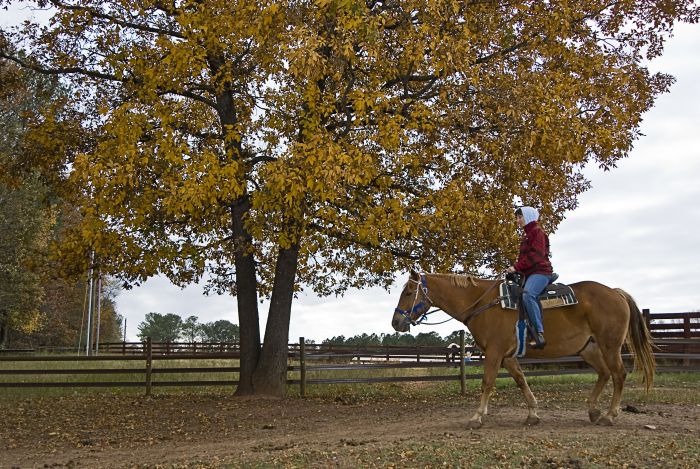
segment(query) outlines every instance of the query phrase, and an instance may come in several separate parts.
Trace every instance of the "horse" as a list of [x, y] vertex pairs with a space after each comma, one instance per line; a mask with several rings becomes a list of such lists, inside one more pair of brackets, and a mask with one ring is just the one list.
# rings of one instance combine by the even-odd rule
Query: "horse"
[[[620, 403], [626, 375], [621, 353], [625, 340], [633, 353], [635, 369], [641, 371], [647, 392], [652, 388], [656, 365], [652, 348], [653, 342], [636, 302], [626, 291], [591, 281], [584, 281], [570, 285], [578, 300], [578, 304], [544, 310], [543, 315], [546, 345], [543, 349], [528, 348], [525, 356], [532, 358], [553, 358], [577, 354], [597, 372], [598, 378], [588, 399], [588, 413], [590, 421], [599, 425], [613, 425], [620, 411]], [[494, 388], [498, 370], [502, 366], [507, 369], [524, 395], [528, 408], [528, 416], [523, 424], [534, 425], [540, 422], [537, 410], [537, 402], [515, 357], [517, 311], [500, 308], [498, 292], [499, 280], [480, 279], [471, 275], [420, 273], [412, 269], [392, 318], [392, 327], [399, 332], [405, 332], [434, 305], [467, 326], [484, 355], [482, 389], [479, 407], [467, 423], [470, 429], [480, 428], [487, 413], [489, 400]], [[613, 383], [613, 395], [607, 412], [604, 416], [598, 406], [599, 396], [611, 376]]]

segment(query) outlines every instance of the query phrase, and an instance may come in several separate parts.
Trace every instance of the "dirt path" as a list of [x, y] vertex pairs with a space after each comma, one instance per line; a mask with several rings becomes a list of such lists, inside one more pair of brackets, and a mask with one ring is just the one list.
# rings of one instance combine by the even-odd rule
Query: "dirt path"
[[623, 412], [614, 428], [598, 427], [588, 423], [584, 404], [544, 403], [541, 410], [542, 424], [525, 428], [521, 423], [527, 413], [523, 407], [495, 403], [482, 429], [470, 432], [464, 425], [476, 405], [472, 397], [439, 399], [301, 400], [242, 399], [223, 395], [171, 395], [145, 399], [134, 396], [101, 395], [84, 397], [37, 398], [2, 402], [3, 424], [0, 433], [0, 468], [27, 467], [352, 467], [469, 467], [474, 465], [498, 467], [634, 467], [695, 467], [700, 457], [700, 405], [649, 404], [635, 407], [640, 413]]

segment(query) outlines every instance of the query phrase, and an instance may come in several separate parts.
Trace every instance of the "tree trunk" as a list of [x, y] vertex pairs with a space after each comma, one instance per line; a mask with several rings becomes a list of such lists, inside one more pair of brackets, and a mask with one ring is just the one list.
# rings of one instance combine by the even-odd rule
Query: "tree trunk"
[[9, 329], [4, 321], [0, 323], [0, 349], [4, 349], [7, 347], [8, 339], [8, 335]]
[[[250, 209], [250, 202], [247, 192], [240, 197], [230, 206], [231, 214], [231, 229], [233, 234], [235, 251], [234, 260], [236, 272], [237, 303], [240, 326], [240, 363], [239, 384], [236, 390], [236, 395], [249, 395], [254, 393], [253, 380], [253, 374], [260, 355], [260, 332], [257, 295], [257, 282], [255, 260], [251, 249], [252, 237], [245, 227], [245, 218]], [[216, 98], [217, 105], [216, 110], [219, 115], [222, 133], [227, 134], [230, 128], [234, 128], [238, 121], [237, 114], [230, 83], [226, 83], [220, 94]], [[243, 155], [240, 138], [235, 137], [224, 144], [228, 154], [243, 164]], [[217, 73], [224, 62], [223, 56], [209, 56], [208, 61], [212, 69], [213, 73]]]
[[253, 376], [260, 354], [260, 333], [257, 294], [257, 282], [254, 257], [249, 248], [253, 240], [244, 225], [244, 218], [250, 208], [249, 198], [245, 195], [231, 206], [232, 227], [235, 243], [235, 258], [238, 312], [240, 324], [240, 363], [239, 384], [236, 390], [236, 395], [249, 395], [254, 393]]
[[265, 332], [265, 339], [259, 362], [253, 377], [255, 393], [282, 397], [286, 395], [286, 382], [287, 376], [289, 328], [296, 272], [299, 254], [299, 245], [294, 245], [289, 248], [280, 250], [278, 256], [268, 319]]

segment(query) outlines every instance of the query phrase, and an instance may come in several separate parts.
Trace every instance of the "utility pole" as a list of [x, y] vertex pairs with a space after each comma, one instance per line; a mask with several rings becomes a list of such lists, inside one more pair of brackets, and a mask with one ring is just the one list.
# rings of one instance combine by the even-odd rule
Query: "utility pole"
[[97, 319], [96, 324], [95, 347], [95, 355], [99, 354], [100, 329], [101, 321], [101, 300], [102, 280], [101, 271], [98, 270], [98, 280], [96, 301], [97, 305]]
[[92, 252], [90, 257], [89, 278], [89, 284], [88, 307], [88, 315], [86, 333], [86, 356], [91, 356], [91, 340], [92, 318], [93, 296], [94, 289], [93, 284], [94, 271], [93, 270], [94, 252]]

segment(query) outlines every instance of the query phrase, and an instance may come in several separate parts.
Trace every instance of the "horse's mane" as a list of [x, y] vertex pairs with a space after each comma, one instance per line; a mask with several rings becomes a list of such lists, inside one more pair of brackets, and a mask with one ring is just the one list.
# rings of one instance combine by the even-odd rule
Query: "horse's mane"
[[463, 287], [476, 286], [476, 281], [478, 278], [468, 274], [467, 275], [457, 274], [448, 274], [452, 285]]

